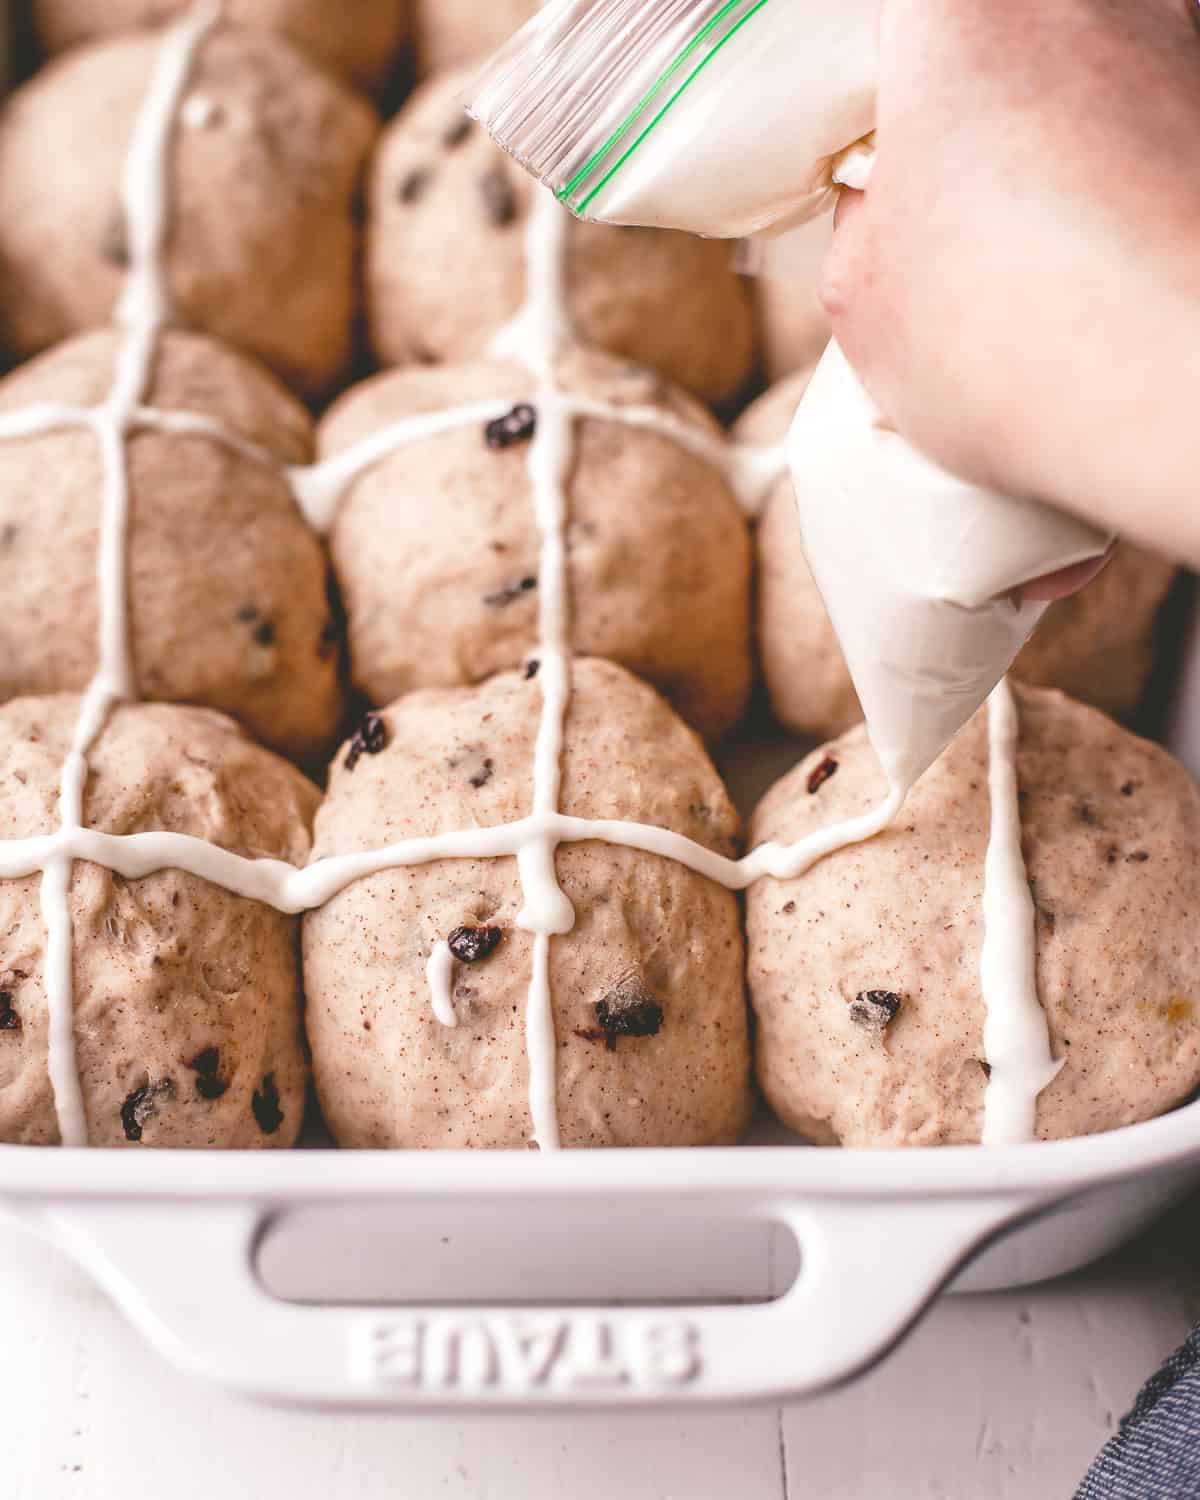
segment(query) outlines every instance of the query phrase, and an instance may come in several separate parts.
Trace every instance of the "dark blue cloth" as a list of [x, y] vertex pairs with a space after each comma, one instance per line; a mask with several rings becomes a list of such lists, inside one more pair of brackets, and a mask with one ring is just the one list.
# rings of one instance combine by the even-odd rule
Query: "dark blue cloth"
[[1077, 1492], [1075, 1500], [1200, 1500], [1200, 1329], [1196, 1330], [1144, 1387], [1130, 1413], [1122, 1421], [1118, 1431], [1101, 1452]]

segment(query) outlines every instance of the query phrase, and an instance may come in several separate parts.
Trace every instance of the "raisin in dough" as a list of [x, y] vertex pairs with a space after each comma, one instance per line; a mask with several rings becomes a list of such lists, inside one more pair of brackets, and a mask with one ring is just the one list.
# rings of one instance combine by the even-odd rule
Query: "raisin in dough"
[[[166, 259], [170, 288], [184, 323], [222, 336], [258, 355], [304, 394], [326, 388], [349, 360], [355, 304], [353, 198], [376, 124], [372, 108], [281, 38], [222, 27], [201, 42], [180, 108], [168, 164], [170, 226]], [[118, 190], [132, 134], [162, 42], [161, 33], [136, 32], [116, 36], [63, 53], [11, 96], [0, 113], [0, 341], [21, 357], [112, 316], [127, 268], [128, 252]]]
[[[483, 354], [496, 331], [519, 310], [527, 288], [526, 224], [535, 189], [532, 179], [463, 115], [461, 96], [469, 78], [457, 73], [423, 85], [384, 132], [370, 177], [366, 277], [369, 333], [377, 355], [385, 365], [468, 359]], [[708, 401], [732, 396], [750, 374], [753, 357], [752, 315], [747, 289], [734, 271], [729, 244], [655, 229], [614, 228], [573, 222], [568, 226], [567, 275], [570, 311], [582, 338], [659, 370]]]
[[[817, 1142], [861, 1146], [953, 1144], [980, 1140], [985, 1083], [979, 956], [983, 935], [983, 876], [989, 824], [987, 709], [976, 716], [914, 789], [894, 828], [868, 844], [830, 856], [797, 881], [761, 881], [747, 896], [749, 979], [757, 1021], [757, 1074], [770, 1103], [785, 1122]], [[1082, 1135], [1145, 1120], [1181, 1104], [1200, 1083], [1200, 794], [1188, 774], [1164, 751], [1055, 691], [1018, 687], [1020, 808], [1023, 850], [1036, 906], [1037, 982], [1055, 1056], [1066, 1064], [1038, 1100], [1036, 1132], [1040, 1140]], [[751, 841], [788, 840], [876, 805], [885, 784], [861, 726], [803, 763], [771, 789], [754, 815]], [[833, 775], [812, 775], [826, 758], [837, 764]], [[881, 1025], [898, 998], [896, 1018]]]
[[[1101, 574], [1081, 592], [1053, 604], [1014, 664], [1013, 675], [1029, 684], [1056, 687], [1117, 717], [1130, 717], [1139, 705], [1154, 663], [1156, 619], [1177, 572], [1174, 565], [1122, 542]], [[781, 721], [796, 732], [825, 738], [838, 734], [861, 718], [861, 709], [831, 623], [810, 572], [801, 545], [791, 478], [785, 473], [768, 496], [757, 533], [758, 574], [757, 625], [761, 659], [773, 710]], [[768, 443], [784, 436], [812, 372], [810, 366], [775, 386], [746, 412], [734, 432], [738, 439]]]
[[[523, 1147], [531, 1135], [524, 1021], [533, 939], [515, 925], [522, 898], [514, 858], [446, 861], [373, 874], [305, 918], [303, 938], [308, 1029], [317, 1086], [326, 1120], [341, 1145], [367, 1147]], [[555, 862], [562, 887], [576, 908], [575, 929], [550, 943], [550, 980], [557, 1045], [557, 1109], [565, 1146], [678, 1146], [732, 1142], [746, 1123], [749, 1101], [741, 939], [736, 896], [669, 860], [596, 842], [559, 847]], [[508, 822], [529, 812], [533, 750], [541, 706], [538, 683], [511, 672], [475, 688], [417, 692], [385, 712], [384, 746], [349, 765], [340, 755], [315, 830], [318, 856], [369, 849], [403, 838]], [[696, 738], [651, 689], [609, 662], [577, 660], [566, 734], [561, 807], [569, 815], [636, 819], [674, 829], [726, 855], [734, 852], [738, 821], [721, 782]], [[455, 962], [451, 994], [459, 1024], [449, 1028], [434, 1017], [424, 968], [432, 948], [461, 929], [483, 929], [485, 936], [458, 949], [475, 959]]]
[[[375, 90], [387, 79], [404, 33], [404, 0], [319, 0], [224, 0], [223, 13], [232, 21], [245, 27], [282, 34], [317, 60], [362, 87]], [[158, 24], [183, 14], [191, 0], [32, 0], [33, 21], [45, 51], [52, 53], [113, 32]]]
[[[301, 1123], [306, 1075], [301, 1039], [296, 919], [230, 894], [194, 876], [171, 870], [128, 882], [93, 863], [75, 862], [69, 904], [73, 927], [74, 1033], [90, 1145], [98, 1146], [281, 1147], [293, 1144]], [[86, 825], [117, 835], [163, 830], [189, 834], [242, 854], [305, 863], [318, 791], [298, 771], [248, 740], [230, 720], [207, 710], [158, 705], [116, 708], [92, 749], [84, 812]], [[47, 1070], [46, 928], [39, 900], [40, 876], [0, 880], [0, 1141], [50, 1145], [59, 1139]], [[0, 708], [0, 838], [15, 839], [54, 832], [59, 776], [81, 706], [75, 695], [19, 699]]]
[[[245, 457], [209, 437], [141, 429], [125, 445], [130, 494], [128, 593], [132, 657], [139, 697], [201, 703], [234, 714], [258, 737], [291, 755], [306, 756], [329, 744], [341, 716], [338, 643], [327, 594], [327, 565], [320, 543], [303, 521], [280, 469], [286, 463], [302, 463], [310, 454], [311, 422], [303, 407], [257, 364], [206, 336], [170, 331], [161, 338], [149, 396], [152, 407], [198, 414], [266, 450], [271, 463]], [[96, 669], [99, 633], [98, 545], [105, 482], [100, 446], [92, 431], [74, 428], [0, 443], [0, 586], [6, 601], [0, 624], [0, 700], [22, 694], [83, 689]], [[106, 399], [112, 386], [119, 335], [98, 329], [54, 348], [0, 381], [0, 414], [42, 403], [93, 406]]]
[[[481, 421], [400, 448], [361, 475], [344, 493], [328, 539], [347, 615], [353, 679], [376, 704], [416, 688], [472, 682], [521, 663], [537, 642], [539, 540], [528, 468], [528, 442], [489, 450]], [[656, 684], [694, 726], [713, 738], [729, 727], [742, 712], [749, 686], [749, 541], [745, 522], [724, 480], [712, 466], [659, 432], [589, 417], [576, 422], [567, 532], [571, 642], [579, 652], [613, 658]], [[497, 398], [517, 404], [534, 401], [534, 379], [518, 365], [494, 362], [384, 373], [354, 388], [333, 407], [318, 431], [321, 456], [339, 453], [402, 417]], [[706, 413], [647, 373], [590, 350], [565, 355], [558, 372], [564, 388], [605, 403], [654, 408], [720, 436]]]
[[472, 61], [480, 61], [506, 43], [537, 10], [539, 0], [490, 0], [483, 6], [476, 0], [412, 0], [412, 26], [417, 65], [422, 76]]

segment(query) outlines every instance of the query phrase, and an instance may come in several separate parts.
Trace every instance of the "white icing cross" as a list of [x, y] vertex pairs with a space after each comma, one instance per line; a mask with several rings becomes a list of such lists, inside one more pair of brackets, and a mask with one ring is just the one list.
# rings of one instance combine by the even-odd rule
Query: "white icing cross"
[[[0, 415], [0, 440], [17, 440], [72, 427], [92, 430], [104, 456], [104, 497], [99, 554], [101, 634], [99, 667], [86, 692], [61, 777], [58, 830], [51, 835], [0, 841], [0, 878], [42, 874], [41, 905], [47, 932], [45, 984], [49, 1014], [48, 1066], [63, 1145], [87, 1144], [86, 1120], [75, 1054], [69, 893], [73, 861], [84, 859], [134, 880], [169, 867], [290, 914], [313, 909], [368, 874], [444, 859], [515, 856], [525, 901], [517, 923], [534, 935], [526, 1018], [530, 1111], [535, 1143], [547, 1150], [558, 1145], [555, 1039], [549, 978], [551, 937], [571, 930], [575, 913], [557, 881], [554, 852], [560, 843], [600, 841], [666, 857], [735, 891], [764, 876], [793, 879], [829, 852], [875, 836], [898, 812], [904, 792], [896, 791], [877, 810], [787, 846], [765, 844], [738, 861], [727, 858], [677, 833], [634, 821], [570, 818], [559, 811], [562, 743], [571, 688], [565, 543], [566, 485], [576, 421], [587, 417], [660, 432], [723, 471], [746, 511], [753, 515], [784, 464], [782, 445], [739, 448], [659, 408], [611, 405], [566, 393], [557, 383], [556, 359], [571, 335], [564, 281], [567, 215], [548, 193], [539, 193], [527, 230], [528, 291], [525, 306], [496, 339], [492, 352], [524, 363], [535, 379], [536, 426], [527, 456], [540, 538], [538, 678], [542, 695], [530, 815], [505, 825], [449, 831], [356, 854], [327, 857], [299, 869], [279, 860], [246, 858], [191, 836], [164, 832], [111, 836], [83, 826], [82, 810], [89, 751], [113, 706], [135, 696], [128, 641], [126, 555], [129, 496], [124, 444], [131, 434], [145, 429], [210, 438], [261, 464], [279, 468], [275, 456], [202, 414], [159, 410], [144, 404], [159, 338], [171, 314], [163, 249], [169, 214], [169, 150], [194, 58], [220, 14], [219, 0], [201, 0], [166, 31], [123, 174], [122, 199], [128, 226], [130, 270], [116, 316], [124, 334], [110, 398], [94, 409], [46, 403]], [[342, 494], [357, 475], [400, 447], [438, 433], [490, 421], [508, 412], [511, 402], [472, 403], [396, 422], [322, 463], [285, 470], [300, 509], [316, 530], [328, 530]], [[436, 1019], [453, 1026], [453, 954], [439, 941], [426, 966]]]

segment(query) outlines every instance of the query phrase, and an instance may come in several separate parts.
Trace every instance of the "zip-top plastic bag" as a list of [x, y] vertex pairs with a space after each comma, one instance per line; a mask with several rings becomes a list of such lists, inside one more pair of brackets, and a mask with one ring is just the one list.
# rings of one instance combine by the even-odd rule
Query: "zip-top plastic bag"
[[831, 205], [839, 161], [874, 129], [879, 0], [551, 0], [490, 63], [471, 97], [471, 112], [576, 215], [607, 223], [677, 228], [708, 236], [740, 238], [811, 217]]

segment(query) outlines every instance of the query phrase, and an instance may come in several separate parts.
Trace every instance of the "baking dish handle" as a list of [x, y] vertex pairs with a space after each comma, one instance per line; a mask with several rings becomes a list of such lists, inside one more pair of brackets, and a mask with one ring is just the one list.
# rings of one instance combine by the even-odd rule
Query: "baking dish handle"
[[79, 1204], [46, 1212], [43, 1227], [105, 1287], [152, 1345], [175, 1365], [244, 1395], [281, 1404], [388, 1410], [569, 1408], [790, 1399], [817, 1393], [863, 1372], [888, 1353], [975, 1249], [1005, 1226], [1033, 1211], [1028, 1199], [986, 1198], [949, 1200], [785, 1202], [758, 1206], [748, 1217], [787, 1224], [800, 1244], [801, 1267], [793, 1287], [775, 1301], [752, 1304], [542, 1307], [317, 1305], [279, 1300], [264, 1287], [255, 1268], [256, 1244], [270, 1218], [261, 1205]]

